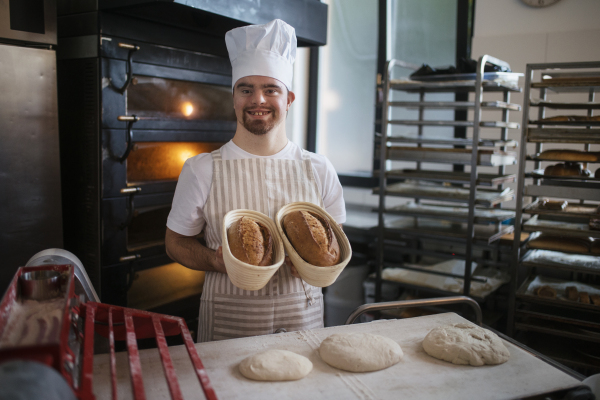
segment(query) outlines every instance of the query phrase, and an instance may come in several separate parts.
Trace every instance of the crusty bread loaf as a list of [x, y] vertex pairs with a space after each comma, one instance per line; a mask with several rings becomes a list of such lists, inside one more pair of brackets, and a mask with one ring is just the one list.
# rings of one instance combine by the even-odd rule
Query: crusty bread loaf
[[593, 295], [590, 295], [590, 299], [594, 305], [600, 305], [600, 295], [595, 294], [591, 294]]
[[589, 304], [591, 303], [589, 295], [587, 292], [579, 292], [579, 301], [580, 303]]
[[553, 150], [546, 150], [539, 154], [537, 158], [541, 160], [558, 161], [569, 161], [590, 162], [594, 162], [598, 161], [598, 155], [597, 153], [582, 151], [572, 150], [558, 149]]
[[545, 285], [535, 288], [534, 293], [534, 294], [540, 297], [555, 298], [557, 297], [557, 293], [555, 289], [550, 286], [546, 285]]
[[590, 176], [590, 171], [583, 168], [581, 164], [577, 163], [567, 162], [547, 166], [544, 171], [544, 175], [551, 176]]
[[565, 294], [568, 299], [572, 301], [578, 301], [579, 295], [578, 289], [574, 286], [567, 286], [565, 290]]
[[252, 265], [261, 266], [271, 265], [273, 256], [273, 240], [271, 234], [266, 226], [249, 217], [243, 216], [228, 228], [227, 235], [230, 250], [234, 257], [241, 261]]
[[290, 242], [301, 258], [310, 264], [317, 266], [332, 266], [336, 264], [340, 261], [340, 249], [335, 235], [328, 221], [324, 218], [316, 213], [304, 211], [294, 211], [285, 215], [282, 222], [284, 231]]
[[528, 242], [527, 247], [531, 249], [540, 249], [578, 253], [588, 253], [590, 250], [590, 242], [589, 238], [584, 238], [543, 235], [542, 235]]

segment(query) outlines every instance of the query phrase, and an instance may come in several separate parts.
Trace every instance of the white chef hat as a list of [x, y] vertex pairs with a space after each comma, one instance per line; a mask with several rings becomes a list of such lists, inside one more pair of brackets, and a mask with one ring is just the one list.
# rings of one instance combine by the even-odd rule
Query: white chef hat
[[232, 66], [232, 88], [239, 79], [247, 76], [256, 75], [271, 77], [281, 81], [290, 91], [292, 87], [293, 65], [296, 55], [297, 41], [294, 28], [280, 19], [276, 19], [264, 25], [251, 25], [234, 29], [227, 32], [225, 36], [225, 40]]

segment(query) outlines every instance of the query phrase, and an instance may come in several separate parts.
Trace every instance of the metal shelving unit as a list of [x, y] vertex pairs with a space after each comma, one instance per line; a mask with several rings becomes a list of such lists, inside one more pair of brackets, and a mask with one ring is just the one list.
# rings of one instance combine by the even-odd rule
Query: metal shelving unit
[[[401, 254], [413, 256], [426, 255], [441, 259], [465, 259], [465, 274], [458, 276], [450, 275], [464, 280], [463, 294], [470, 295], [472, 277], [471, 268], [473, 262], [507, 268], [508, 262], [499, 258], [501, 253], [510, 255], [511, 245], [498, 239], [514, 229], [508, 222], [514, 217], [514, 211], [501, 209], [502, 203], [514, 199], [514, 190], [502, 186], [515, 181], [516, 175], [505, 173], [505, 166], [517, 162], [516, 141], [508, 139], [508, 130], [521, 127], [518, 123], [508, 122], [509, 111], [519, 111], [521, 106], [510, 102], [510, 92], [521, 92], [517, 79], [523, 74], [511, 73], [486, 73], [483, 68], [488, 63], [510, 68], [504, 61], [485, 55], [478, 60], [477, 73], [430, 77], [421, 80], [391, 79], [395, 67], [409, 68], [409, 64], [396, 60], [388, 61], [382, 82], [383, 96], [383, 112], [382, 133], [376, 135], [376, 158], [380, 159], [379, 186], [372, 191], [379, 195], [376, 300], [381, 301], [382, 269], [388, 267], [411, 268], [386, 260], [386, 251], [392, 250]], [[473, 110], [473, 119], [466, 121], [424, 119], [425, 110]], [[469, 137], [441, 138], [424, 132], [424, 127], [467, 127], [471, 133]], [[473, 101], [428, 101], [426, 93], [461, 93], [474, 93]], [[451, 249], [394, 246], [394, 242], [408, 241], [412, 243], [443, 241]], [[392, 118], [392, 109], [418, 110], [418, 119]], [[393, 135], [392, 129], [399, 126], [410, 126], [419, 130], [417, 136]], [[419, 95], [418, 101], [392, 101], [393, 92], [415, 93]], [[391, 196], [414, 199], [406, 204], [393, 207], [386, 206], [386, 198]], [[501, 116], [496, 120], [482, 120], [482, 110], [498, 110]], [[413, 162], [415, 166], [409, 169], [393, 169], [391, 161]], [[457, 294], [431, 288], [425, 288], [431, 293], [442, 295]], [[439, 170], [422, 169], [422, 163], [434, 163]], [[502, 100], [487, 98], [489, 92], [502, 93]], [[490, 259], [483, 259], [473, 251], [489, 251]], [[482, 128], [499, 130], [493, 135], [481, 135]], [[497, 168], [494, 173], [481, 173], [482, 166]], [[406, 180], [399, 183], [388, 184], [389, 178]], [[399, 283], [406, 288], [419, 288], [414, 285]]]
[[[558, 176], [545, 174], [541, 162], [554, 164], [561, 161], [546, 161], [539, 157], [546, 143], [564, 143], [568, 149], [590, 152], [592, 144], [600, 144], [600, 130], [598, 121], [559, 121], [544, 120], [547, 108], [563, 115], [575, 112], [580, 117], [584, 112], [589, 118], [600, 106], [595, 100], [595, 94], [600, 88], [600, 62], [527, 64], [521, 142], [523, 146], [519, 162], [515, 227], [515, 238], [522, 232], [532, 232], [530, 241], [544, 234], [561, 237], [561, 241], [577, 239], [589, 244], [589, 250], [583, 252], [552, 249], [532, 249], [515, 241], [513, 245], [513, 266], [509, 320], [509, 335], [522, 335], [535, 350], [535, 344], [550, 340], [561, 344], [565, 349], [564, 354], [554, 358], [567, 365], [589, 374], [600, 372], [600, 304], [588, 304], [569, 299], [565, 291], [567, 286], [577, 287], [578, 292], [586, 291], [590, 294], [600, 294], [600, 252], [594, 253], [592, 242], [600, 240], [600, 230], [591, 230], [588, 223], [591, 218], [599, 218], [598, 205], [600, 198], [600, 179], [594, 177], [594, 171], [600, 168], [600, 162], [583, 164], [592, 170], [592, 176]], [[541, 206], [540, 197], [569, 201], [564, 209], [550, 210]], [[544, 284], [556, 290], [556, 297], [541, 297], [534, 290]], [[535, 143], [535, 154], [528, 154], [527, 143]], [[539, 91], [539, 98], [531, 98], [535, 90]], [[527, 277], [521, 283], [517, 278], [520, 274]], [[526, 196], [531, 196], [531, 202], [526, 204]], [[588, 101], [580, 101], [587, 94]]]

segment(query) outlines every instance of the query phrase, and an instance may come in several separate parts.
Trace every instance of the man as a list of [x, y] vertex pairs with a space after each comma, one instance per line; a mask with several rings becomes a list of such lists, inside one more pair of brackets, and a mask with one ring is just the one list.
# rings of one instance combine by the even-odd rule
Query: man
[[[340, 224], [345, 222], [345, 209], [341, 186], [331, 163], [324, 157], [301, 149], [287, 139], [285, 127], [287, 112], [295, 99], [291, 87], [296, 49], [296, 38], [294, 29], [279, 19], [264, 25], [253, 25], [226, 32], [226, 42], [232, 64], [232, 87], [237, 126], [234, 138], [220, 149], [208, 154], [201, 154], [186, 161], [179, 179], [171, 212], [167, 221], [166, 244], [167, 254], [175, 261], [191, 269], [207, 271], [201, 300], [198, 335], [199, 342], [257, 335], [288, 331], [323, 327], [323, 302], [321, 289], [302, 281], [288, 258], [262, 290], [253, 291], [242, 290], [234, 286], [227, 275], [222, 256], [221, 241], [221, 228], [224, 215], [233, 209], [253, 209], [274, 218], [278, 210], [287, 203], [298, 201], [311, 202], [325, 208]], [[194, 237], [204, 229], [207, 247], [202, 246]]]

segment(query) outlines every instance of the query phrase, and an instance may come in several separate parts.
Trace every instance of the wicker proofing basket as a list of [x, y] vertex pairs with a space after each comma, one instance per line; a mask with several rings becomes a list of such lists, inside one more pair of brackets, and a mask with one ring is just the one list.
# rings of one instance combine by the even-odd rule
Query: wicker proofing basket
[[[282, 264], [285, 258], [284, 247], [273, 220], [267, 216], [259, 212], [251, 210], [239, 209], [228, 212], [223, 218], [222, 239], [223, 257], [227, 273], [233, 284], [237, 287], [244, 290], [258, 290], [264, 287], [273, 275]], [[273, 257], [275, 264], [268, 266], [255, 266], [241, 261], [234, 257], [230, 250], [227, 235], [227, 229], [237, 220], [244, 216], [250, 217], [265, 225], [270, 231], [273, 241]]]
[[[280, 209], [276, 216], [276, 222], [278, 230], [288, 255], [304, 281], [314, 286], [321, 287], [326, 287], [334, 283], [341, 272], [351, 259], [352, 253], [349, 241], [343, 231], [333, 218], [322, 208], [314, 204], [306, 202], [295, 202], [286, 205]], [[325, 267], [315, 266], [304, 261], [299, 255], [289, 241], [283, 229], [282, 221], [284, 216], [292, 211], [308, 211], [316, 213], [329, 221], [339, 244], [341, 255], [341, 262], [333, 266]]]

